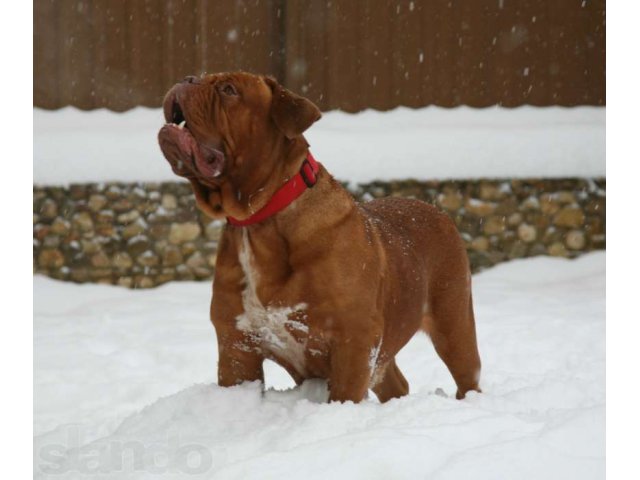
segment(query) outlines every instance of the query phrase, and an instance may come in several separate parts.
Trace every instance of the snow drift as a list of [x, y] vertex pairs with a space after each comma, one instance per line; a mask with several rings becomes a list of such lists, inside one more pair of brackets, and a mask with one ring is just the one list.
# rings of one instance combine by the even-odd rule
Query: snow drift
[[284, 370], [269, 362], [266, 368], [267, 392], [254, 383], [223, 390], [215, 385], [216, 353], [215, 332], [206, 318], [211, 287], [208, 283], [174, 283], [152, 290], [134, 291], [108, 286], [67, 284], [41, 277], [34, 278], [35, 354], [35, 470], [37, 478], [77, 478], [99, 474], [99, 478], [212, 478], [330, 478], [531, 479], [604, 478], [605, 459], [605, 252], [596, 252], [574, 260], [541, 257], [510, 262], [474, 276], [474, 295], [480, 350], [483, 361], [482, 394], [471, 394], [463, 401], [454, 400], [455, 384], [423, 333], [416, 336], [396, 357], [412, 388], [409, 396], [380, 405], [373, 396], [361, 404], [327, 404], [325, 383], [311, 380], [296, 389]]

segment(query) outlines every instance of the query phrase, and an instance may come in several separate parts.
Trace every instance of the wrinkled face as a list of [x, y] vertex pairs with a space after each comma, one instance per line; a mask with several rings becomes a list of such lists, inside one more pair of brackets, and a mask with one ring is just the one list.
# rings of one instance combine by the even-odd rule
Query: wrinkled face
[[[188, 77], [170, 89], [162, 103], [166, 123], [161, 129], [158, 136], [160, 147], [175, 174], [190, 180], [201, 208], [211, 216], [237, 215], [242, 208], [242, 196], [248, 197], [263, 184], [281, 158], [286, 145], [301, 137], [302, 132], [320, 117], [320, 112], [313, 103], [286, 90], [271, 78], [243, 73], [223, 73], [199, 77]], [[233, 193], [235, 200], [225, 199], [224, 191]]]

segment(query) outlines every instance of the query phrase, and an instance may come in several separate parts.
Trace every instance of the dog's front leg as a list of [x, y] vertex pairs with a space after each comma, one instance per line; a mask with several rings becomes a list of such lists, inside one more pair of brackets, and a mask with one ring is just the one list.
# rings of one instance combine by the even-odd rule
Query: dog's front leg
[[242, 302], [242, 290], [244, 282], [244, 274], [239, 264], [234, 242], [230, 241], [229, 234], [225, 229], [219, 247], [213, 290], [213, 295], [210, 314], [212, 322], [215, 328], [218, 342], [218, 385], [223, 386], [234, 386], [246, 381], [260, 381], [264, 384], [263, 364], [264, 358], [256, 339], [249, 334], [237, 328], [237, 320], [245, 311]]
[[212, 320], [215, 327], [218, 343], [218, 385], [223, 386], [234, 386], [246, 381], [254, 381], [258, 380], [264, 383], [263, 364], [264, 358], [255, 338], [237, 328], [237, 318], [243, 311], [239, 294], [232, 289], [224, 287], [222, 283], [214, 286], [214, 298], [212, 303], [211, 314]]
[[366, 398], [371, 378], [371, 352], [373, 347], [369, 345], [355, 345], [349, 336], [332, 345], [330, 360], [331, 368], [329, 380], [330, 401], [337, 401], [341, 402], [352, 401], [357, 403]]
[[219, 385], [224, 387], [237, 385], [246, 381], [261, 381], [264, 385], [263, 360], [263, 355], [253, 351], [247, 351], [240, 345], [246, 345], [246, 343], [241, 343], [237, 345], [223, 346], [219, 341], [218, 383]]

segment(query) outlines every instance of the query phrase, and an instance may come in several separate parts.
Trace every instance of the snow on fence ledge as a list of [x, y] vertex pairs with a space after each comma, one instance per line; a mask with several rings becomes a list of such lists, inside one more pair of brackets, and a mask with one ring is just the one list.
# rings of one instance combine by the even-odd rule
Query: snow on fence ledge
[[[338, 111], [326, 112], [305, 134], [314, 155], [335, 177], [355, 184], [378, 180], [500, 178], [560, 178], [577, 176], [590, 177], [605, 176], [605, 107], [519, 107], [514, 109], [495, 107], [479, 109], [464, 107], [449, 109], [432, 106], [415, 110], [403, 107], [387, 112], [368, 110], [353, 115]], [[34, 110], [34, 185], [68, 185], [72, 183], [109, 182], [164, 182], [177, 180], [157, 145], [157, 134], [164, 121], [160, 109], [137, 108], [120, 114], [104, 110], [85, 112], [70, 107], [55, 111]]]
[[[68, 187], [34, 187], [34, 272], [73, 282], [99, 282], [137, 288], [148, 288], [173, 280], [209, 279], [213, 276], [218, 241], [223, 224], [219, 221], [212, 221], [197, 211], [190, 185], [179, 182], [158, 183], [105, 183], [73, 184]], [[539, 255], [574, 257], [584, 252], [605, 248], [606, 180], [599, 178], [420, 181], [413, 180], [365, 183], [351, 190], [356, 198], [365, 200], [389, 195], [419, 198], [436, 205], [446, 211], [455, 221], [466, 244], [473, 271], [511, 259]]]

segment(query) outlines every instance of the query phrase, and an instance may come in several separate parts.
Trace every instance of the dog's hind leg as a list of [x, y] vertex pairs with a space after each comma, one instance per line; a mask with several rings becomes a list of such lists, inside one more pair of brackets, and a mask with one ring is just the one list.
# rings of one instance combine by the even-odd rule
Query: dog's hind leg
[[463, 399], [469, 390], [481, 391], [479, 385], [481, 365], [477, 344], [474, 318], [471, 295], [467, 288], [468, 293], [461, 299], [459, 289], [452, 288], [441, 290], [435, 295], [431, 295], [431, 300], [429, 304], [429, 313], [425, 316], [424, 327], [431, 338], [437, 353], [446, 365], [453, 377], [457, 386], [456, 399]]
[[376, 383], [376, 378], [378, 374], [374, 374], [374, 383], [371, 388], [381, 402], [383, 403], [393, 398], [399, 398], [408, 394], [409, 392], [409, 386], [407, 381], [398, 367], [394, 358], [385, 365], [378, 367], [385, 369], [380, 378]]

